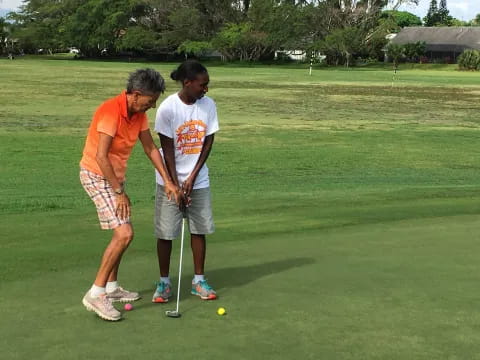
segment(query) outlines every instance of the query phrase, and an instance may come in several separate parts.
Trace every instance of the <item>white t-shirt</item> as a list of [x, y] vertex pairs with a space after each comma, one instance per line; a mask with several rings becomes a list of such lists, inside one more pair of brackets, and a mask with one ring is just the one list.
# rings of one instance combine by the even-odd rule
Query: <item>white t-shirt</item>
[[[176, 93], [171, 95], [164, 100], [157, 110], [155, 124], [155, 131], [161, 134], [173, 139], [175, 148], [175, 158], [177, 175], [180, 185], [186, 180], [193, 170], [200, 156], [205, 137], [218, 131], [219, 127], [215, 102], [210, 98], [206, 96], [198, 100], [193, 105], [188, 105], [183, 102]], [[208, 167], [204, 164], [197, 176], [193, 189], [197, 189], [209, 187]], [[156, 170], [156, 182], [161, 185], [164, 185], [163, 179]]]

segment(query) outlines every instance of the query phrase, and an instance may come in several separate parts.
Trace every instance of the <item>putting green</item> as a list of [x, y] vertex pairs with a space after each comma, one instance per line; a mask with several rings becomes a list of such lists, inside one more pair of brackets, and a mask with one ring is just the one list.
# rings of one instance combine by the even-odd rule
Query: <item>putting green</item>
[[[164, 305], [150, 303], [158, 273], [152, 225], [154, 186], [153, 170], [138, 146], [129, 161], [128, 192], [133, 202], [134, 241], [126, 254], [119, 275], [124, 287], [140, 291], [143, 297], [120, 323], [106, 323], [84, 309], [80, 299], [91, 284], [110, 233], [99, 231], [95, 211], [78, 180], [78, 165], [86, 130], [96, 105], [121, 90], [128, 72], [140, 66], [152, 66], [167, 74], [176, 64], [133, 64], [84, 61], [47, 61], [36, 59], [0, 61], [2, 110], [0, 116], [0, 284], [1, 296], [0, 346], [3, 359], [81, 359], [105, 358], [182, 359], [474, 359], [479, 358], [479, 270], [480, 152], [478, 142], [480, 74], [458, 72], [453, 69], [402, 69], [393, 87], [390, 69], [315, 70], [311, 78], [304, 68], [211, 66], [211, 95], [217, 102], [221, 127], [209, 161], [217, 232], [208, 239], [207, 276], [219, 295], [218, 301], [203, 302], [189, 294], [192, 267], [190, 250], [186, 247], [179, 319], [166, 318], [165, 311], [175, 309], [175, 302]], [[172, 259], [172, 271], [177, 273], [178, 241]], [[177, 86], [169, 80], [167, 93], [174, 92]], [[226, 308], [226, 316], [216, 315], [219, 307]]]

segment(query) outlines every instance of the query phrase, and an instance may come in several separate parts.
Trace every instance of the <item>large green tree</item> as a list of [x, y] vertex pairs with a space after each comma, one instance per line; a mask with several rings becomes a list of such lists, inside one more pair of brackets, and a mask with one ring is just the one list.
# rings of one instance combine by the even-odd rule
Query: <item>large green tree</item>
[[1, 17], [0, 18], [0, 54], [6, 53], [6, 49], [8, 45], [8, 38], [9, 36], [8, 25], [5, 18]]
[[364, 44], [364, 37], [360, 29], [353, 27], [345, 27], [347, 28], [338, 29], [327, 35], [323, 41], [322, 40], [317, 48], [327, 55], [327, 60], [331, 63], [337, 64], [342, 63], [349, 67], [355, 55], [361, 52]]
[[79, 48], [85, 56], [97, 56], [105, 47], [110, 54], [123, 49], [140, 53], [172, 53], [176, 51], [192, 52], [196, 54], [203, 54], [209, 49], [221, 50], [228, 59], [256, 60], [268, 57], [276, 50], [311, 50], [322, 44], [337, 61], [350, 64], [356, 56], [378, 57], [385, 44], [385, 35], [406, 24], [417, 24], [418, 19], [399, 15], [397, 21], [382, 18], [382, 10], [387, 6], [395, 10], [404, 3], [417, 4], [417, 0], [192, 0], [25, 0], [21, 10], [12, 16], [16, 29], [16, 35], [21, 41], [23, 47], [32, 49], [41, 48], [56, 49], [74, 46]]
[[19, 41], [21, 47], [28, 51], [33, 52], [41, 48], [50, 51], [61, 48], [66, 46], [64, 35], [65, 27], [69, 16], [73, 13], [81, 0], [59, 0], [55, 1], [43, 0], [30, 0], [25, 1], [18, 12], [9, 14], [9, 19], [14, 23], [14, 35]]
[[266, 33], [254, 29], [251, 23], [245, 22], [246, 23], [235, 24], [231, 24], [225, 27], [212, 41], [213, 46], [221, 52], [227, 59], [232, 60], [250, 61], [259, 60], [270, 48]]
[[201, 41], [209, 41], [227, 24], [241, 22], [244, 16], [242, 7], [240, 1], [222, 0], [215, 1], [211, 0], [147, 0], [151, 10], [140, 20], [151, 31], [156, 34], [156, 45], [157, 51], [166, 52], [176, 51], [183, 42]]
[[449, 11], [447, 7], [447, 0], [440, 0], [438, 12], [438, 15], [440, 24], [445, 25], [450, 25], [453, 19], [450, 15]]
[[396, 24], [400, 28], [414, 26], [422, 26], [422, 21], [419, 17], [411, 13], [406, 11], [391, 10], [387, 10], [382, 12], [381, 18], [384, 19], [391, 18]]
[[129, 25], [135, 25], [135, 21], [147, 8], [144, 1], [137, 0], [26, 0], [17, 13], [12, 13], [9, 17], [14, 25], [14, 36], [19, 40], [22, 47], [28, 51], [34, 51], [40, 48], [51, 51], [72, 46], [79, 47], [84, 55], [91, 56], [98, 55], [103, 48], [114, 50], [117, 42], [125, 33]]
[[480, 13], [478, 14], [477, 14], [475, 18], [472, 21], [473, 25], [476, 26], [480, 26]]
[[136, 26], [136, 19], [142, 16], [147, 9], [146, 3], [141, 0], [85, 0], [81, 5], [76, 8], [75, 12], [68, 17], [65, 26], [65, 38], [70, 44], [79, 48], [81, 52], [88, 56], [98, 56], [104, 48], [110, 51], [114, 51], [118, 43], [127, 32], [129, 26]]
[[431, 0], [430, 6], [426, 16], [424, 19], [425, 26], [449, 26], [456, 25], [455, 19], [451, 16], [450, 17], [449, 11], [447, 7], [447, 0], [440, 0], [440, 4], [438, 6], [437, 0]]
[[424, 19], [424, 22], [425, 26], [434, 26], [438, 24], [440, 20], [438, 13], [438, 5], [437, 0], [431, 0], [428, 12]]
[[314, 6], [303, 2], [268, 0], [253, 0], [249, 6], [248, 12], [243, 17], [243, 21], [236, 23], [227, 23], [213, 39], [212, 46], [220, 51], [227, 59], [256, 60], [273, 56], [274, 50], [285, 49], [305, 49], [311, 40], [306, 18], [307, 11]]
[[281, 48], [304, 48], [305, 44], [308, 40], [309, 31], [307, 26], [305, 13], [310, 10], [310, 7], [303, 3], [296, 3], [288, 0], [284, 1], [268, 0], [254, 0], [251, 5], [248, 15], [248, 19], [255, 31], [259, 31], [265, 33], [268, 46], [274, 50]]

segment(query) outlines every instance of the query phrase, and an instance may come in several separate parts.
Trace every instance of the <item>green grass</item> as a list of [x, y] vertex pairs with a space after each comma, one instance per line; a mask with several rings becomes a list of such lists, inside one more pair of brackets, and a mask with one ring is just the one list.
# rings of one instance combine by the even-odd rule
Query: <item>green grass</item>
[[[152, 225], [154, 185], [153, 170], [138, 146], [129, 162], [129, 194], [133, 201], [135, 240], [124, 259], [119, 277], [126, 287], [140, 290], [143, 298], [121, 323], [107, 323], [86, 312], [79, 301], [91, 283], [110, 234], [99, 230], [95, 210], [78, 182], [78, 163], [90, 117], [100, 102], [122, 90], [128, 72], [140, 66], [153, 66], [167, 76], [176, 64], [155, 64], [31, 59], [0, 60], [0, 157], [0, 285], [1, 297], [0, 346], [2, 359], [92, 359], [96, 358], [191, 359], [480, 359], [479, 269], [480, 149], [478, 145], [480, 74], [455, 71], [454, 67], [402, 69], [392, 84], [392, 71], [380, 68], [314, 70], [312, 77], [304, 68], [257, 66], [211, 66], [211, 95], [217, 102], [221, 127], [209, 161], [217, 232], [208, 239], [207, 275], [220, 294], [218, 302], [202, 302], [182, 290], [181, 320], [165, 318], [164, 310], [174, 307], [149, 303], [154, 281], [158, 275]], [[187, 250], [184, 285], [190, 282], [192, 264]], [[228, 314], [222, 318], [215, 314], [218, 306], [226, 307]], [[177, 270], [178, 245], [171, 269]], [[178, 88], [169, 80], [167, 94]]]

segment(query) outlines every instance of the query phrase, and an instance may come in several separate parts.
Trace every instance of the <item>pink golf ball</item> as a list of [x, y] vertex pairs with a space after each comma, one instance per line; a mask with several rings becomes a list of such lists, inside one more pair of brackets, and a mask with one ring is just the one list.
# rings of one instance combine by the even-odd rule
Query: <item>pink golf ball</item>
[[127, 303], [126, 305], [125, 303], [124, 309], [127, 311], [129, 311], [133, 309], [133, 308], [132, 304]]

